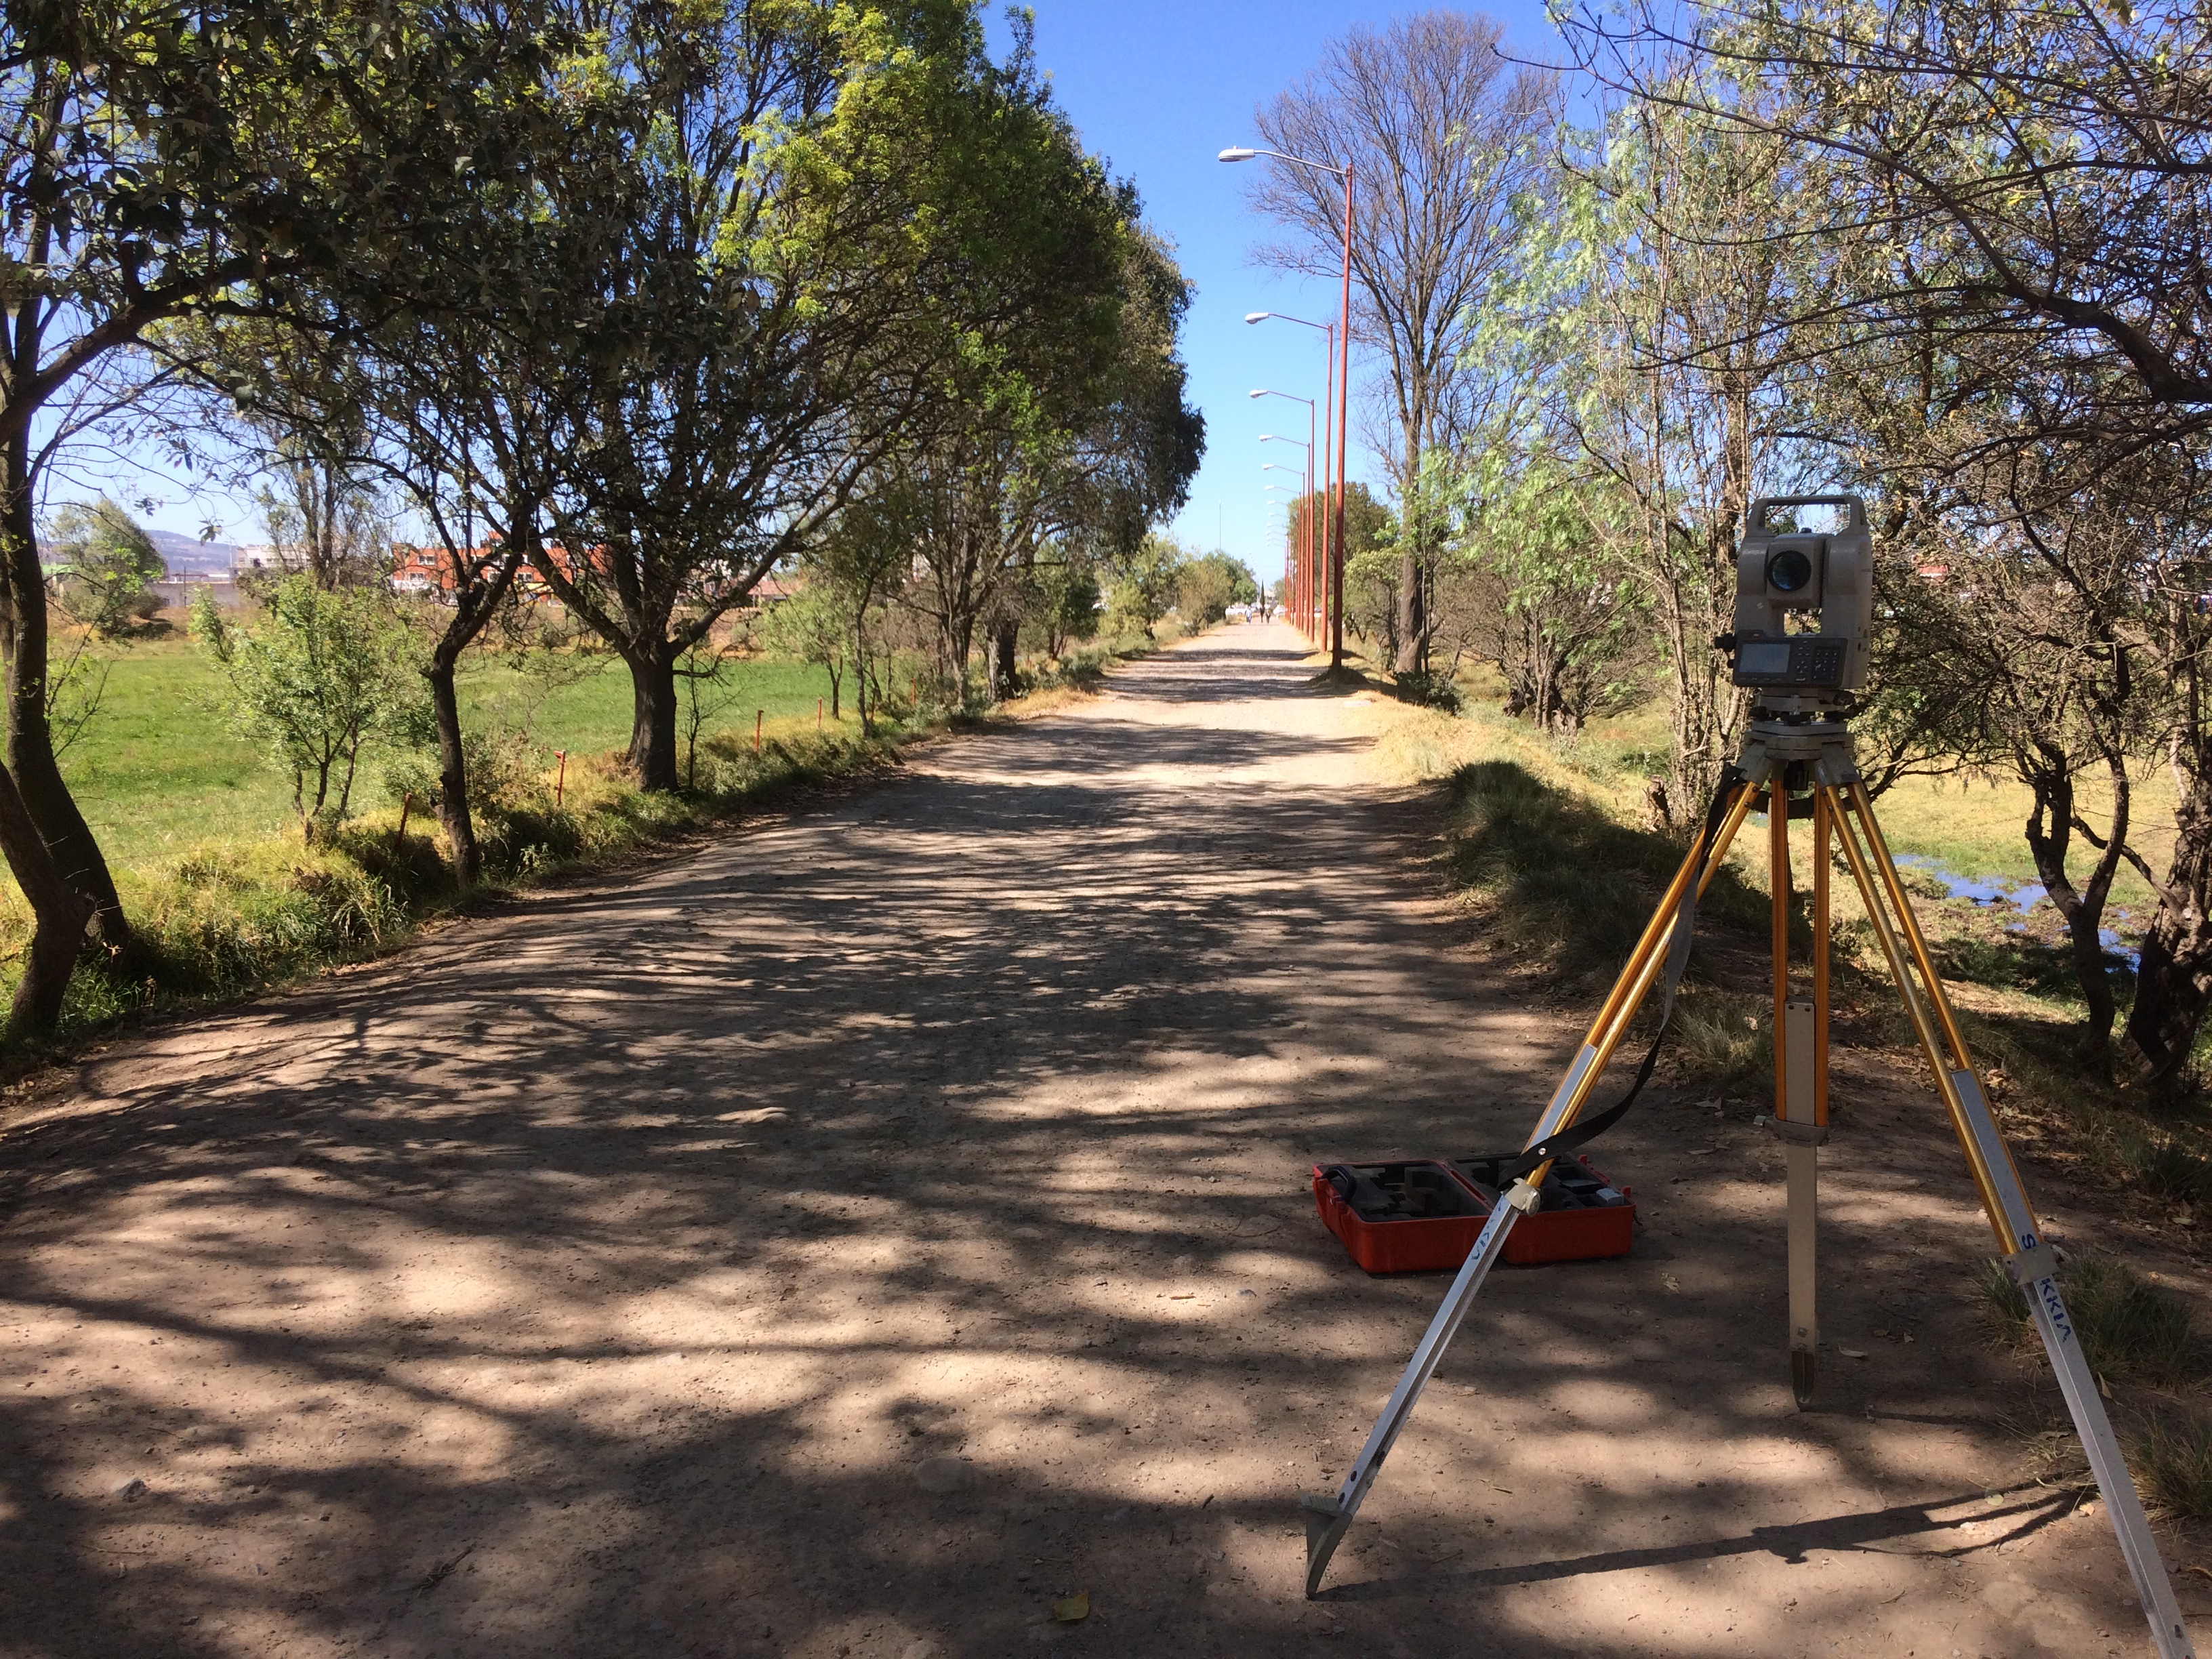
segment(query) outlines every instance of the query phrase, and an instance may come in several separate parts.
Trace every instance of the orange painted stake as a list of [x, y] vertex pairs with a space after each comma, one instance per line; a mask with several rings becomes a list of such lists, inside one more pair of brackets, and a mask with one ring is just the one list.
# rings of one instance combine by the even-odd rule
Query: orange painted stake
[[817, 732], [823, 728], [823, 699], [817, 696]]
[[760, 754], [762, 748], [762, 723], [764, 719], [764, 710], [757, 710], [755, 744], [754, 747], [756, 755]]
[[565, 751], [556, 751], [559, 764], [556, 778], [556, 811], [561, 807], [564, 793], [566, 755]]

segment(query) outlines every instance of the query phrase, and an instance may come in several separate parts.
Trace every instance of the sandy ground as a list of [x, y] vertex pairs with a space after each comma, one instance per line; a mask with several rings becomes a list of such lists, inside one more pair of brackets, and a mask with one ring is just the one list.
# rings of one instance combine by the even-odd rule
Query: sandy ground
[[[1108, 696], [1023, 726], [924, 750], [902, 775], [601, 886], [554, 893], [304, 991], [117, 1043], [15, 1110], [0, 1145], [0, 1653], [13, 1655], [2137, 1655], [2149, 1650], [2101, 1507], [2044, 1484], [2014, 1422], [2030, 1395], [1967, 1319], [1968, 1264], [1989, 1243], [1933, 1105], [1874, 1066], [1838, 1082], [1844, 1129], [1826, 1158], [1827, 1382], [1816, 1410], [1796, 1413], [1786, 1390], [1778, 1161], [1741, 1109], [1662, 1097], [1604, 1142], [1598, 1161], [1638, 1190], [1645, 1225], [1629, 1259], [1498, 1273], [1395, 1454], [1317, 1603], [1304, 1601], [1296, 1494], [1339, 1479], [1444, 1284], [1365, 1277], [1318, 1226], [1304, 1182], [1315, 1158], [1516, 1146], [1581, 1024], [1490, 957], [1441, 895], [1431, 803], [1378, 780], [1367, 753], [1388, 708], [1310, 690], [1286, 629], [1226, 629], [1120, 673]], [[1090, 1617], [1054, 1625], [1051, 1601], [1081, 1590]], [[2206, 1579], [2187, 1577], [2184, 1601], [2205, 1631]]]

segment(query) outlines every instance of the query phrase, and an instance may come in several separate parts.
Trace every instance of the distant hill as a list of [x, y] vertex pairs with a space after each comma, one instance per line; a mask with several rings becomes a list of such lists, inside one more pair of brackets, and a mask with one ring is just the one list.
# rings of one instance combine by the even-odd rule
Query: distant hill
[[220, 541], [203, 542], [195, 538], [176, 532], [155, 530], [148, 532], [173, 577], [188, 573], [202, 574], [227, 574], [233, 569], [239, 550], [235, 544]]

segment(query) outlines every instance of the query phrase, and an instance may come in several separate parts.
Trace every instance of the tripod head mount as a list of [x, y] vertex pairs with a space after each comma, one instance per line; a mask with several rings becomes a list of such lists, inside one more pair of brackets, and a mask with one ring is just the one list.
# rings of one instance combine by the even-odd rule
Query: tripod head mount
[[[1746, 533], [1739, 546], [1732, 631], [1714, 642], [1730, 655], [1733, 684], [1755, 691], [1755, 714], [1765, 717], [1838, 716], [1848, 712], [1868, 676], [1873, 620], [1874, 551], [1863, 501], [1850, 495], [1760, 498], [1747, 512]], [[1836, 509], [1830, 514], [1804, 513], [1805, 508]]]

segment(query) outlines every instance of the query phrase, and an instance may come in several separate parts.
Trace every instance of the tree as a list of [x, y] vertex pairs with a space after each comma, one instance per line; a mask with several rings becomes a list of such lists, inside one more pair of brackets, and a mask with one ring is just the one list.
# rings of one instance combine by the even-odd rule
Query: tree
[[154, 600], [149, 586], [167, 574], [167, 566], [145, 531], [120, 507], [103, 496], [90, 507], [67, 505], [55, 514], [46, 536], [47, 550], [64, 611], [101, 639], [118, 639], [142, 631]]
[[[1380, 642], [1385, 659], [1397, 661], [1403, 560], [1399, 547], [1400, 526], [1389, 507], [1360, 481], [1346, 484], [1344, 506], [1344, 531], [1346, 556], [1345, 595], [1349, 629], [1369, 641]], [[1304, 545], [1306, 514], [1316, 514], [1315, 548], [1321, 547], [1320, 531], [1331, 522], [1331, 493], [1318, 491], [1293, 501], [1288, 514], [1286, 547], [1293, 556]]]
[[270, 591], [260, 621], [250, 627], [209, 629], [207, 645], [230, 683], [234, 717], [242, 731], [266, 745], [270, 761], [291, 775], [295, 808], [308, 845], [327, 841], [346, 817], [363, 749], [380, 740], [403, 746], [420, 739], [429, 723], [418, 668], [419, 643], [385, 599], [368, 590], [324, 591], [306, 574], [284, 576]]
[[[1358, 26], [1329, 45], [1316, 73], [1260, 112], [1258, 126], [1268, 147], [1355, 170], [1352, 258], [1357, 292], [1353, 335], [1384, 356], [1400, 442], [1388, 462], [1401, 504], [1393, 670], [1407, 674], [1425, 670], [1431, 637], [1427, 599], [1444, 531], [1416, 489], [1428, 453], [1450, 444], [1489, 392], [1462, 362], [1467, 331], [1516, 250], [1515, 198], [1546, 181], [1543, 142], [1559, 116], [1559, 89], [1549, 71], [1514, 67], [1499, 50], [1503, 30], [1489, 17], [1435, 10], [1396, 19], [1379, 32]], [[1254, 204], [1297, 234], [1297, 240], [1267, 251], [1272, 262], [1308, 276], [1332, 278], [1340, 269], [1344, 207], [1336, 179], [1301, 167], [1273, 166], [1257, 179]]]
[[[0, 803], [17, 795], [61, 872], [60, 885], [15, 862], [20, 840], [5, 849], [39, 915], [40, 933], [61, 939], [73, 889], [93, 899], [102, 939], [116, 951], [130, 945], [129, 929], [106, 861], [58, 772], [48, 721], [46, 613], [33, 512], [41, 473], [58, 442], [131, 396], [115, 374], [122, 355], [163, 321], [214, 311], [282, 313], [299, 279], [438, 235], [431, 205], [478, 153], [479, 120], [508, 75], [537, 64], [548, 37], [520, 12], [492, 21], [404, 1], [375, 8], [246, 0], [188, 6], [168, 0], [10, 7], [0, 31], [0, 264], [9, 275], [0, 302], [0, 650], [5, 659], [8, 776]], [[68, 975], [75, 952], [33, 951], [33, 973]], [[58, 1008], [60, 988], [41, 982], [18, 1007]]]
[[830, 718], [842, 719], [842, 691], [844, 675], [856, 662], [856, 634], [850, 600], [825, 574], [803, 582], [797, 591], [769, 610], [762, 621], [760, 638], [768, 649], [793, 659], [823, 667], [830, 679]]
[[1522, 202], [1520, 256], [1469, 343], [1492, 384], [1509, 390], [1493, 412], [1493, 426], [1572, 462], [1610, 503], [1588, 523], [1602, 531], [1619, 576], [1648, 604], [1672, 726], [1671, 802], [1706, 799], [1735, 746], [1746, 705], [1711, 641], [1728, 628], [1735, 596], [1736, 544], [1747, 508], [1758, 494], [1791, 494], [1816, 461], [1802, 430], [1795, 383], [1775, 331], [1808, 278], [1802, 263], [1779, 257], [1765, 239], [1781, 213], [1818, 196], [1818, 183], [1790, 168], [1784, 151], [1770, 141], [1677, 117], [1666, 106], [1644, 102], [1616, 111], [1603, 140], [1577, 139], [1556, 190]]
[[462, 731], [457, 680], [459, 661], [509, 606], [520, 572], [544, 545], [547, 507], [568, 458], [567, 441], [585, 422], [580, 362], [601, 350], [607, 264], [635, 204], [635, 185], [621, 137], [641, 118], [629, 88], [592, 72], [587, 55], [511, 92], [483, 135], [487, 160], [455, 180], [441, 206], [447, 237], [390, 265], [360, 262], [317, 276], [281, 324], [253, 318], [166, 331], [161, 337], [180, 365], [240, 411], [258, 463], [274, 463], [288, 489], [270, 526], [280, 541], [296, 526], [319, 583], [329, 586], [367, 574], [368, 505], [396, 491], [433, 532], [428, 552], [444, 621], [421, 668], [429, 689], [440, 759], [434, 799], [459, 883], [469, 886], [480, 876], [469, 757], [489, 752]]
[[1103, 600], [1095, 568], [1089, 561], [1072, 555], [1063, 544], [1049, 546], [1031, 567], [1032, 614], [1042, 635], [1046, 655], [1056, 659], [1064, 656], [1068, 645], [1090, 641], [1097, 635]]
[[1148, 636], [1173, 606], [1179, 573], [1189, 555], [1169, 536], [1157, 533], [1147, 536], [1136, 548], [1112, 561], [1109, 568], [1113, 578], [1108, 591], [1108, 626], [1116, 633], [1139, 629]]
[[1189, 289], [1163, 244], [1142, 228], [1133, 191], [1109, 188], [1062, 122], [1054, 138], [1066, 177], [1081, 185], [1066, 217], [1087, 229], [1088, 260], [1079, 263], [1064, 250], [1046, 270], [1035, 316], [1014, 314], [988, 335], [993, 351], [947, 379], [933, 427], [900, 462], [915, 511], [923, 580], [909, 591], [909, 602], [936, 623], [943, 678], [963, 697], [975, 632], [987, 621], [991, 694], [1008, 694], [1028, 574], [1049, 545], [1107, 559], [1136, 548], [1151, 526], [1184, 501], [1203, 447], [1203, 419], [1184, 402], [1185, 373], [1176, 343]]
[[1633, 702], [1638, 690], [1622, 672], [1649, 619], [1642, 590], [1613, 556], [1632, 510], [1611, 482], [1536, 444], [1514, 450], [1501, 443], [1481, 452], [1465, 476], [1458, 556], [1488, 581], [1493, 596], [1469, 631], [1474, 649], [1496, 666], [1506, 684], [1505, 710], [1546, 729], [1573, 732], [1588, 719]]
[[1187, 626], [1206, 629], [1224, 622], [1230, 605], [1250, 603], [1258, 597], [1257, 582], [1243, 564], [1218, 551], [1188, 558], [1177, 573], [1176, 609]]
[[[1955, 484], [1962, 509], [2031, 567], [2073, 566], [2075, 520], [2130, 521], [2149, 550], [2122, 585], [2056, 586], [2060, 614], [2033, 606], [2055, 642], [2108, 641], [2097, 684], [2127, 695], [2129, 741], [2170, 768], [2180, 800], [2174, 849], [2163, 873], [2118, 842], [2098, 850], [2136, 864], [2158, 895], [2122, 1046], [2137, 1077], [2161, 1089], [2183, 1076], [2212, 994], [2212, 760], [2200, 707], [2203, 569], [2194, 525], [2203, 434], [2212, 428], [2212, 281], [2203, 258], [2212, 100], [2202, 19], [2188, 8], [1915, 1], [1899, 9], [1842, 9], [1791, 3], [1746, 13], [1716, 8], [1576, 14], [1567, 35], [1600, 79], [1641, 100], [1822, 164], [1821, 214], [1767, 229], [1765, 246], [1808, 246], [1836, 280], [1806, 289], [1778, 327], [1813, 323], [1827, 355], [1878, 359], [1914, 342], [1952, 416], [1934, 452], [1887, 469], [1919, 476], [1899, 495], [1936, 497]], [[2062, 807], [2075, 768], [2112, 771], [2105, 742], [2074, 732], [2033, 744], [2041, 829], [2029, 831], [2039, 866], [2087, 829]], [[2074, 925], [2076, 963], [2098, 963], [2091, 878]], [[1991, 626], [2033, 663], [2045, 641], [1994, 618]], [[1718, 71], [1686, 79], [1674, 71], [1686, 61]]]
[[919, 0], [862, 9], [817, 0], [756, 3], [670, 16], [657, 9], [617, 14], [605, 32], [606, 74], [635, 91], [642, 117], [623, 134], [634, 199], [603, 268], [604, 314], [576, 364], [584, 407], [560, 447], [571, 461], [548, 509], [567, 556], [532, 554], [540, 575], [631, 667], [635, 714], [629, 761], [648, 788], [675, 784], [674, 661], [774, 568], [806, 550], [894, 450], [910, 445], [950, 374], [1011, 318], [1032, 317], [1054, 292], [1056, 253], [1087, 257], [1082, 227], [1069, 223], [1066, 160], [1034, 69], [1020, 55], [1006, 68], [989, 61], [974, 7], [964, 0]]
[[318, 585], [329, 589], [377, 579], [388, 558], [390, 539], [383, 523], [375, 489], [355, 456], [365, 447], [366, 438], [354, 434], [351, 445], [338, 421], [346, 413], [335, 399], [325, 400], [319, 411], [303, 397], [296, 426], [272, 432], [257, 458], [262, 473], [275, 479], [275, 488], [264, 483], [257, 493], [268, 536], [280, 555], [301, 561]]

